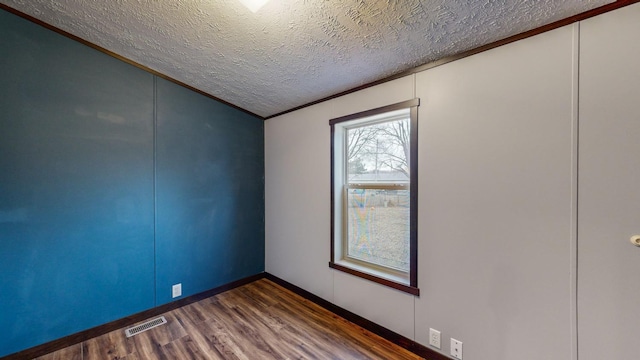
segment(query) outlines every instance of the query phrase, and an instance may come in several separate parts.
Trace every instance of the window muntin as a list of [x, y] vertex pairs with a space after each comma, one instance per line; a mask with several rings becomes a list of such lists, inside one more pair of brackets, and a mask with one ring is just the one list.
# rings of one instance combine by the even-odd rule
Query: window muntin
[[418, 295], [417, 282], [417, 212], [417, 178], [415, 162], [417, 157], [417, 106], [420, 101], [416, 100], [331, 120], [332, 140], [332, 248], [331, 267]]

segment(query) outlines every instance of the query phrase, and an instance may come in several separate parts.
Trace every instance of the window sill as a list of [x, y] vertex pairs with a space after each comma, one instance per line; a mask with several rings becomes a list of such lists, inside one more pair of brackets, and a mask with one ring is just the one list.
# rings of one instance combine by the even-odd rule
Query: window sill
[[360, 271], [343, 265], [332, 262], [329, 262], [329, 267], [367, 280], [405, 292], [416, 296], [420, 296], [420, 292], [419, 288], [410, 286], [402, 283], [391, 280], [371, 274]]

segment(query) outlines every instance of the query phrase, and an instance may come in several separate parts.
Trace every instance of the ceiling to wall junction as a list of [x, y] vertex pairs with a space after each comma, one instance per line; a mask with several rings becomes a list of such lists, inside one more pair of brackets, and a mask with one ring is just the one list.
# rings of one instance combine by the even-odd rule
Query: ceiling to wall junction
[[459, 1], [435, 0], [272, 0], [256, 13], [252, 13], [237, 0], [183, 0], [167, 1], [133, 0], [92, 1], [80, 0], [0, 0], [4, 4], [138, 63], [258, 115], [266, 117], [393, 75], [422, 64], [455, 54], [577, 14], [614, 1], [608, 0], [475, 0]]

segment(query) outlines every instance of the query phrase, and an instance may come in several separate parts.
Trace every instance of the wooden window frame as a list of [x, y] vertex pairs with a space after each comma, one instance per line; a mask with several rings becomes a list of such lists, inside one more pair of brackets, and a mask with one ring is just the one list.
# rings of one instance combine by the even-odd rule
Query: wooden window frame
[[[418, 108], [420, 100], [417, 98], [410, 100], [349, 115], [329, 120], [331, 131], [331, 259], [328, 267], [389, 287], [418, 296], [420, 292], [418, 286], [418, 260], [417, 256], [418, 250], [417, 231], [418, 197]], [[357, 261], [348, 260], [348, 264], [342, 259], [336, 259], [336, 242], [341, 241], [340, 247], [343, 241], [336, 239], [336, 231], [343, 232], [343, 215], [336, 213], [336, 206], [342, 206], [336, 198], [336, 187], [338, 183], [342, 188], [345, 184], [342, 178], [337, 179], [336, 162], [337, 156], [342, 156], [344, 152], [342, 149], [336, 149], [336, 124], [348, 122], [403, 109], [409, 109], [410, 117], [410, 158], [409, 162], [410, 176], [409, 188], [410, 192], [409, 241], [410, 251], [408, 283], [398, 281], [389, 277], [380, 276], [379, 272], [375, 270], [376, 265], [357, 266]], [[369, 271], [362, 270], [363, 266], [374, 270]]]

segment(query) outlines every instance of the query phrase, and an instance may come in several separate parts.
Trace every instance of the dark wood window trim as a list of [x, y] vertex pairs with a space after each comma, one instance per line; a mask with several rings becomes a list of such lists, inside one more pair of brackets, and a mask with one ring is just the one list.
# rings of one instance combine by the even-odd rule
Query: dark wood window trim
[[392, 281], [387, 279], [363, 272], [331, 262], [329, 262], [329, 267], [370, 281], [393, 288], [397, 290], [412, 294], [412, 295], [419, 296], [420, 292], [419, 288]]
[[[420, 292], [418, 286], [418, 257], [417, 225], [418, 203], [418, 129], [417, 108], [420, 103], [419, 98], [410, 100], [333, 119], [329, 120], [331, 132], [331, 177], [330, 181], [331, 197], [331, 239], [330, 243], [331, 251], [331, 259], [329, 263], [329, 267], [376, 283], [418, 296]], [[335, 125], [344, 122], [402, 109], [410, 109], [410, 139], [411, 143], [410, 154], [410, 256], [409, 281], [408, 285], [385, 278], [344, 266], [336, 262], [335, 245], [336, 218], [335, 208], [336, 202], [335, 195], [336, 185], [335, 160], [337, 155], [335, 149]]]

